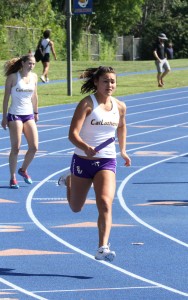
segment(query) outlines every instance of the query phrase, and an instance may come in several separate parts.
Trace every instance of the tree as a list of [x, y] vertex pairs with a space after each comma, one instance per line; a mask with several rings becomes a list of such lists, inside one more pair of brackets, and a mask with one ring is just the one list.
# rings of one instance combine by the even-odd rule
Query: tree
[[168, 36], [169, 40], [173, 43], [174, 47], [175, 57], [178, 58], [186, 58], [188, 55], [188, 5], [187, 0], [161, 0], [157, 2], [152, 0], [146, 0], [143, 6], [143, 16], [141, 21], [134, 30], [142, 39], [142, 59], [153, 59], [152, 50], [152, 44], [156, 41], [157, 36], [160, 32], [164, 32]]
[[[0, 32], [0, 51], [3, 50], [3, 58], [12, 55], [21, 55], [29, 50], [34, 50], [38, 41], [41, 36], [43, 31], [48, 28], [52, 30], [53, 39], [56, 45], [56, 50], [58, 57], [63, 56], [64, 50], [63, 52], [65, 37], [65, 31], [61, 30], [65, 20], [65, 17], [57, 16], [56, 11], [52, 9], [51, 0], [8, 0], [6, 1], [0, 0], [0, 24], [2, 28]], [[2, 57], [1, 51], [0, 52]]]
[[127, 34], [134, 25], [140, 20], [142, 12], [141, 5], [145, 0], [121, 0], [117, 1], [111, 0], [106, 0], [104, 1], [93, 1], [93, 14], [89, 15], [73, 15], [72, 19], [73, 37], [73, 52], [75, 51], [79, 42], [81, 38], [81, 34], [84, 30], [84, 32], [97, 34], [100, 33], [103, 39], [109, 42], [114, 43], [114, 38], [118, 35], [122, 35]]

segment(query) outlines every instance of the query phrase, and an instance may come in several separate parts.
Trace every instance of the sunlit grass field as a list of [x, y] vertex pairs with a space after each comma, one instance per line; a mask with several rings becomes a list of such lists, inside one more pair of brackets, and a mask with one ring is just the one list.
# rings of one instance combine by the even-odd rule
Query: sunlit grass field
[[[68, 96], [67, 82], [63, 82], [50, 84], [43, 84], [38, 86], [39, 106], [46, 106], [67, 103], [79, 102], [84, 97], [80, 92], [82, 81], [73, 79], [78, 79], [80, 74], [88, 67], [97, 67], [101, 65], [112, 66], [116, 71], [117, 75], [128, 72], [155, 71], [147, 74], [135, 74], [127, 76], [117, 76], [117, 89], [115, 95], [116, 96], [135, 94], [162, 89], [157, 86], [155, 66], [154, 61], [84, 61], [79, 62], [74, 60], [72, 63], [72, 96]], [[172, 70], [172, 72], [166, 77], [164, 89], [174, 88], [184, 86], [188, 86], [188, 59], [169, 60]], [[50, 63], [49, 77], [51, 82], [54, 80], [67, 80], [67, 65], [66, 61], [55, 61], [52, 59]], [[0, 86], [4, 86], [6, 77], [4, 77], [3, 70], [4, 61], [0, 61]], [[40, 62], [36, 64], [34, 71], [38, 74], [40, 83], [40, 77], [42, 70], [42, 64]], [[0, 89], [0, 111], [2, 111], [2, 105], [4, 89]], [[183, 68], [183, 70], [178, 70], [178, 68]]]

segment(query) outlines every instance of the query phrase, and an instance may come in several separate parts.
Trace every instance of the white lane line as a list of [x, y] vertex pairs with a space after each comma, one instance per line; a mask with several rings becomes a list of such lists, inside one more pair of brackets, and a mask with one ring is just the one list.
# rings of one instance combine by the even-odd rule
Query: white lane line
[[71, 126], [69, 125], [59, 125], [61, 126], [47, 128], [47, 129], [38, 130], [39, 135], [41, 132], [46, 132], [55, 130], [59, 129], [63, 129]]
[[188, 112], [184, 112], [180, 113], [174, 114], [162, 116], [149, 119], [140, 120], [135, 122], [130, 123], [126, 124], [129, 125], [140, 124], [140, 123], [153, 121], [163, 119], [174, 117], [186, 114], [188, 114]]
[[[71, 126], [69, 125], [60, 125], [60, 126], [48, 128], [40, 130], [38, 130], [39, 135], [41, 132], [46, 132], [55, 130], [62, 129], [69, 127]], [[6, 139], [10, 139], [9, 134], [8, 136], [0, 138], [0, 140]], [[1, 152], [1, 148], [0, 150]]]
[[[74, 147], [70, 148], [69, 148], [62, 150], [60, 150], [48, 153], [38, 154], [36, 155], [34, 159], [46, 156], [50, 156], [55, 154], [55, 156], [58, 152], [59, 153], [70, 151], [73, 151], [74, 149]], [[5, 166], [9, 165], [8, 161], [7, 163], [0, 165], [0, 168]], [[17, 161], [18, 163], [23, 161], [24, 159], [25, 158], [21, 159]], [[33, 181], [36, 182], [38, 181]]]
[[[151, 103], [146, 103], [138, 105], [138, 106], [142, 106], [145, 105], [158, 103], [162, 102], [163, 103], [169, 101], [174, 101], [178, 99], [183, 99], [188, 97], [181, 97], [183, 98], [179, 98], [168, 100], [170, 99]], [[40, 113], [40, 115], [50, 114], [63, 111], [69, 110], [73, 110], [76, 108], [69, 108], [71, 109], [67, 109], [56, 111]], [[156, 96], [152, 96], [137, 98], [129, 100], [126, 101], [126, 102], [134, 100], [140, 100], [150, 98], [154, 98], [160, 96], [158, 95], [154, 95]], [[59, 127], [47, 129], [41, 130], [39, 130], [39, 133], [42, 132], [54, 130], [63, 128], [60, 126]], [[49, 120], [50, 119], [45, 119], [47, 120], [39, 120], [38, 123], [48, 122]], [[127, 116], [134, 114], [139, 114], [144, 112], [139, 112], [137, 113], [127, 114]], [[9, 139], [9, 136], [5, 137], [0, 138], [0, 140], [5, 139]], [[175, 95], [171, 93], [165, 93], [167, 94], [162, 94], [165, 95]], [[64, 128], [69, 127], [69, 125], [65, 125], [62, 127]], [[58, 118], [58, 120], [60, 119], [67, 118], [67, 116], [66, 117], [64, 117]], [[174, 94], [185, 93], [186, 92], [177, 92], [177, 93]], [[55, 120], [57, 120], [57, 118], [56, 119], [51, 119], [50, 121]], [[126, 124], [128, 125], [135, 124], [133, 123], [129, 123], [131, 124]], [[70, 119], [73, 116], [68, 116]], [[149, 121], [151, 120], [155, 120], [153, 119], [149, 119]], [[167, 109], [165, 108], [161, 108], [162, 109]], [[3, 130], [1, 127], [0, 130]], [[7, 149], [3, 149], [1, 150], [5, 150]], [[160, 110], [160, 107], [159, 109], [157, 110]], [[180, 104], [179, 106], [181, 106]], [[135, 107], [134, 105], [133, 107]], [[169, 108], [171, 108], [170, 106]], [[41, 109], [43, 109], [42, 107]], [[174, 116], [173, 114], [172, 116]], [[166, 117], [168, 117], [167, 115]], [[146, 119], [145, 121], [147, 121]]]
[[[167, 92], [169, 93], [161, 93], [161, 91], [151, 91], [147, 93], [148, 95], [148, 96], [141, 96], [143, 94], [137, 94], [138, 96], [138, 97], [130, 99], [126, 99], [126, 96], [118, 96], [121, 98], [125, 98], [125, 101], [126, 103], [129, 102], [142, 100], [153, 98], [157, 98], [161, 97], [160, 98], [164, 96], [173, 96], [177, 94], [182, 94], [186, 93], [187, 95], [187, 90], [188, 87], [184, 87], [182, 87], [187, 89], [185, 91], [183, 91], [181, 89], [183, 88], [177, 88], [181, 91], [175, 92], [174, 93], [174, 89], [170, 89], [169, 91], [173, 91], [171, 93]], [[150, 94], [151, 92], [151, 95], [149, 95]], [[146, 93], [142, 93], [144, 94]], [[140, 95], [141, 97], [139, 97]]]
[[96, 261], [94, 257], [90, 254], [78, 248], [67, 242], [52, 232], [43, 225], [36, 217], [33, 212], [32, 207], [32, 201], [34, 193], [44, 184], [53, 177], [69, 169], [69, 166], [68, 168], [62, 169], [54, 173], [53, 173], [44, 179], [31, 190], [26, 200], [26, 209], [29, 216], [36, 226], [46, 233], [48, 235], [58, 242], [73, 250], [74, 251], [91, 259], [98, 263], [105, 265], [113, 269], [140, 281], [145, 282], [151, 285], [154, 285], [161, 288], [180, 295], [188, 297], [188, 293], [183, 292], [179, 290], [173, 288], [143, 277], [136, 274], [130, 272], [124, 269], [107, 262], [103, 261]]
[[[154, 146], [163, 144], [179, 140], [183, 139], [188, 138], [188, 135], [184, 135], [186, 136], [183, 136], [167, 140], [165, 140], [151, 144], [138, 147], [129, 149], [125, 152], [129, 152], [142, 149], [147, 148]], [[120, 153], [119, 151], [118, 156]]]
[[140, 104], [133, 105], [129, 106], [128, 104], [127, 108], [129, 109], [132, 108], [145, 106], [157, 104], [161, 103], [163, 104], [165, 103], [166, 105], [166, 102], [170, 102], [184, 99], [188, 99], [188, 95], [185, 97], [170, 99], [161, 100], [159, 101], [160, 100], [153, 102], [148, 102]]
[[148, 165], [132, 173], [123, 180], [118, 189], [117, 194], [119, 201], [123, 209], [134, 219], [139, 223], [153, 231], [163, 236], [168, 239], [172, 240], [172, 241], [177, 243], [183, 246], [188, 248], [188, 244], [165, 233], [159, 230], [145, 222], [137, 216], [134, 212], [129, 209], [124, 200], [123, 195], [123, 191], [125, 186], [131, 178], [137, 174], [146, 170], [147, 169], [152, 167], [170, 160], [188, 155], [188, 152], [180, 155], [178, 155], [161, 160]]
[[[188, 96], [184, 96], [186, 97], [182, 97], [173, 99], [169, 99], [153, 102], [140, 104], [138, 105], [128, 106], [128, 108], [144, 106], [148, 105], [152, 105], [160, 103], [164, 103], [163, 104], [167, 102], [176, 101], [183, 99], [187, 99], [188, 97]], [[63, 116], [59, 118], [52, 119], [48, 119], [40, 120], [36, 123], [42, 123], [46, 122], [59, 120], [63, 119], [72, 118], [72, 115], [68, 116]], [[188, 105], [188, 104], [179, 104], [179, 105], [155, 109], [158, 110], [162, 110], [170, 108], [170, 109], [173, 108], [180, 106]], [[51, 114], [58, 113], [62, 111], [66, 111], [66, 109], [64, 110], [55, 111], [46, 113], [40, 113], [40, 115]], [[70, 110], [75, 110], [75, 108], [70, 108], [72, 109], [67, 109]], [[138, 100], [142, 99], [146, 99], [144, 98], [138, 98]], [[126, 114], [128, 115], [132, 115], [133, 113], [132, 113], [130, 114]], [[134, 113], [135, 115], [136, 114], [138, 113]], [[158, 94], [157, 98], [159, 96]], [[149, 109], [148, 113], [150, 111]], [[152, 97], [147, 97], [150, 98]], [[150, 110], [153, 111], [155, 110]], [[141, 113], [143, 112], [138, 112]], [[128, 101], [130, 101], [129, 99]]]
[[[147, 148], [158, 145], [167, 143], [186, 138], [188, 138], [188, 135], [184, 135], [186, 136], [182, 136], [177, 138], [166, 140], [159, 142], [151, 144], [138, 147], [129, 149], [126, 151], [129, 152], [142, 149]], [[38, 158], [51, 155], [59, 153], [68, 151], [72, 151], [74, 148], [74, 147], [72, 148], [65, 149], [63, 150], [55, 151], [50, 153], [46, 153], [40, 154], [35, 156], [35, 159]], [[6, 162], [8, 163], [1, 164], [0, 167], [3, 167], [8, 165], [10, 163]], [[20, 162], [24, 160], [25, 159], [22, 159], [18, 160], [18, 162]], [[117, 153], [117, 155], [121, 154], [119, 153], [121, 152]], [[58, 139], [53, 139], [56, 140]], [[65, 138], [64, 136], [63, 138]], [[47, 142], [46, 140], [45, 142]]]
[[[0, 281], [5, 284], [13, 288], [29, 295], [37, 299], [45, 300], [45, 298], [42, 298], [38, 296], [34, 295], [31, 293], [9, 282], [5, 280], [0, 278]], [[125, 270], [121, 270], [121, 269], [116, 267], [115, 269], [119, 269], [122, 272], [130, 276], [149, 283], [152, 284], [152, 282], [153, 281], [148, 281], [147, 279], [143, 278], [132, 273], [128, 272]], [[182, 292], [168, 287], [162, 285], [154, 282], [153, 283], [158, 285], [156, 286], [159, 287], [164, 288], [166, 289], [182, 295], [184, 296], [188, 296], [188, 294]], [[109, 265], [108, 263], [104, 262], [102, 263], [108, 265]], [[62, 170], [57, 173], [59, 173], [64, 170]], [[54, 176], [53, 174], [50, 178]], [[80, 254], [80, 249], [78, 249], [79, 251]], [[86, 253], [87, 255], [85, 256], [88, 256], [88, 254]], [[111, 265], [110, 263], [110, 267], [112, 267]], [[93, 260], [93, 257], [89, 257], [92, 258]], [[71, 246], [72, 248], [72, 245]]]
[[49, 290], [39, 291], [35, 291], [33, 292], [40, 293], [54, 293], [71, 292], [81, 292], [94, 291], [98, 292], [97, 291], [120, 290], [124, 290], [141, 289], [153, 289], [160, 288], [157, 286], [135, 286], [131, 287], [130, 285], [130, 287], [108, 288], [110, 287], [104, 288], [94, 288], [78, 289], [61, 290]]
[[0, 226], [3, 225], [29, 225], [27, 224], [31, 225], [34, 223], [32, 222], [14, 222], [2, 223], [1, 221]]
[[[188, 137], [188, 135], [184, 136], [168, 140], [166, 140], [159, 142], [147, 145], [136, 147], [137, 148], [128, 149], [127, 152], [129, 152], [142, 149], [147, 148], [161, 144], [167, 143], [170, 142], [177, 140], [183, 139]], [[34, 159], [46, 156], [55, 154], [64, 152], [71, 151], [75, 148], [74, 147], [66, 149], [57, 151], [56, 151], [49, 153], [37, 154]], [[0, 167], [0, 168], [8, 165], [10, 163], [6, 162], [8, 163], [1, 164]], [[53, 141], [51, 140], [46, 140], [38, 143], [45, 143], [51, 141]], [[18, 163], [23, 161], [25, 159], [21, 159], [17, 161], [19, 162]], [[60, 138], [59, 139], [58, 137], [59, 140], [64, 139], [68, 137], [64, 137]], [[181, 124], [176, 124], [178, 125], [173, 125], [172, 127], [178, 126]], [[161, 128], [161, 130], [167, 129], [165, 128]], [[52, 140], [55, 141], [57, 140], [57, 138]], [[118, 156], [121, 153], [117, 153]], [[143, 132], [139, 134], [143, 134]], [[5, 150], [7, 149], [2, 149]], [[184, 124], [183, 122], [182, 124]]]
[[[173, 109], [179, 107], [188, 106], [187, 102], [186, 104], [182, 104], [170, 106], [162, 107], [148, 110], [131, 113], [128, 113], [127, 116], [137, 115], [141, 114], [154, 112], [157, 111], [161, 111], [165, 110], [169, 109], [167, 110]], [[187, 98], [188, 100], [188, 97]]]
[[[142, 135], [148, 133], [155, 132], [153, 131], [158, 131], [167, 130], [167, 129], [175, 127], [184, 125], [188, 123], [188, 122], [184, 122], [186, 123], [173, 124], [172, 126], [167, 126], [165, 127], [152, 130], [139, 133], [131, 135], [128, 135], [127, 138], [134, 136]], [[151, 119], [147, 119], [131, 123], [127, 123], [127, 127], [128, 126], [145, 122], [149, 121], [153, 121], [153, 120], [165, 118], [169, 117], [183, 114], [187, 114], [188, 112], [183, 112], [183, 113], [160, 117]], [[40, 141], [39, 140], [39, 144], [47, 143], [49, 142], [53, 142], [55, 140], [67, 139], [69, 137], [65, 136], [63, 137], [48, 140]], [[45, 129], [38, 132], [43, 132], [47, 131], [54, 130], [54, 127], [53, 129]], [[6, 148], [0, 149], [0, 151], [3, 151], [10, 150], [10, 147]], [[22, 148], [29, 145], [25, 144], [24, 144], [20, 146]], [[56, 129], [62, 129], [62, 127], [57, 127]], [[65, 126], [63, 127], [69, 127], [69, 125]], [[7, 140], [10, 137], [6, 137]]]
[[41, 123], [54, 121], [61, 120], [69, 118], [72, 118], [72, 116], [73, 115], [69, 116], [63, 117], [65, 116], [61, 117], [52, 119], [42, 120], [37, 122], [37, 123]]
[[[163, 118], [170, 118], [168, 117], [184, 114], [187, 112], [184, 112], [180, 114], [169, 115], [158, 118], [148, 119], [143, 120], [131, 123], [127, 123], [127, 126], [141, 123], [155, 120]], [[171, 107], [163, 108], [160, 108], [152, 110], [145, 111], [127, 114], [127, 116], [133, 115], [136, 114], [136, 115], [139, 114], [146, 112], [149, 112], [157, 110], [163, 110], [168, 108], [172, 108], [177, 107], [175, 106]], [[60, 129], [62, 129], [62, 126], [58, 126], [54, 128], [49, 128], [37, 131], [40, 132], [38, 133], [45, 132]], [[39, 120], [38, 123], [42, 123], [50, 121], [59, 120], [65, 118], [71, 118], [72, 116], [57, 118], [49, 120]], [[4, 137], [0, 138], [0, 140], [7, 139], [9, 139], [9, 136]], [[0, 149], [0, 151], [10, 150], [10, 147], [8, 148]], [[63, 128], [66, 128], [70, 126], [71, 125], [63, 125]], [[23, 145], [20, 146], [22, 147], [27, 146], [27, 144]], [[185, 104], [181, 105], [177, 105], [177, 106], [181, 106], [186, 105], [188, 104]], [[139, 98], [141, 99], [145, 99], [145, 97], [143, 98]], [[164, 104], [164, 101], [160, 101], [158, 102], [163, 102]], [[160, 130], [164, 130], [166, 128], [164, 128]], [[169, 101], [171, 100], [166, 100]], [[141, 104], [144, 105], [146, 104]], [[42, 113], [45, 114], [47, 113]], [[167, 93], [166, 95], [168, 95]], [[183, 98], [185, 98], [184, 96]], [[158, 103], [157, 101], [156, 103]], [[57, 110], [56, 112], [58, 112]], [[52, 141], [51, 139], [50, 141]], [[45, 140], [44, 142], [46, 142]], [[41, 141], [40, 143], [42, 143]]]
[[[158, 120], [171, 117], [178, 116], [183, 114], [187, 114], [188, 112], [182, 112], [184, 113], [180, 113], [169, 115], [167, 115], [160, 117], [150, 119], [146, 119], [130, 123], [127, 123], [127, 126], [129, 126], [142, 123], [144, 122], [148, 122], [156, 120]], [[46, 132], [54, 130], [62, 129], [70, 127], [70, 125], [61, 125], [63, 126], [58, 126], [56, 127], [39, 130], [38, 131], [39, 135], [42, 132]], [[134, 115], [136, 115], [144, 113], [151, 112], [159, 110], [169, 109], [170, 108], [174, 108], [175, 106], [172, 107], [162, 108], [151, 110], [144, 111], [133, 113], [127, 114], [127, 116]], [[8, 136], [0, 138], [0, 140], [10, 139], [9, 138], [9, 134]], [[39, 144], [41, 143], [50, 142], [54, 140], [44, 140], [46, 141], [39, 142]], [[10, 147], [8, 148], [4, 148], [0, 149], [0, 151], [10, 150]], [[159, 129], [157, 130], [164, 130], [170, 128], [171, 126], [169, 127], [167, 127]], [[27, 146], [27, 144], [23, 144], [25, 145], [21, 145], [21, 147]], [[47, 122], [45, 121], [38, 121], [38, 123], [43, 122]], [[178, 126], [179, 124], [175, 125], [172, 126], [173, 127]], [[187, 124], [187, 122], [185, 123], [181, 123], [183, 124]], [[145, 134], [143, 133], [145, 132], [141, 133], [139, 134]], [[63, 137], [63, 138], [67, 138], [68, 137]], [[58, 119], [54, 119], [52, 120], [56, 120]], [[63, 139], [62, 138], [58, 138], [61, 139]], [[187, 103], [186, 105], [188, 105]]]
[[[186, 99], [188, 98], [187, 94], [185, 97], [174, 98], [162, 100], [159, 100], [154, 102], [150, 102], [139, 104], [134, 105], [132, 106], [128, 106], [128, 108], [143, 106], [156, 104], [160, 103], [164, 103], [163, 104], [167, 102], [175, 101], [179, 100]], [[40, 115], [47, 115], [61, 112], [65, 113], [67, 111], [74, 111], [77, 104], [76, 102], [75, 105], [73, 108], [65, 109], [67, 108], [54, 111], [44, 112], [40, 112]], [[161, 95], [157, 94], [158, 95], [144, 97], [138, 98], [129, 99], [125, 100], [126, 103], [129, 102], [135, 101], [148, 99], [155, 98], [159, 98], [159, 95], [161, 99]], [[173, 96], [177, 94], [187, 93], [187, 91], [183, 91], [185, 92], [180, 92], [173, 94], [175, 93], [163, 94], [162, 96], [166, 96], [170, 95]], [[65, 117], [62, 116], [62, 118], [67, 118], [67, 116]], [[66, 108], [66, 104], [61, 104], [64, 105]], [[48, 120], [49, 119], [44, 120], [47, 122]], [[40, 121], [41, 120], [37, 121], [40, 122]], [[71, 117], [73, 116], [68, 116]], [[41, 107], [40, 109], [42, 109]]]
[[146, 134], [155, 132], [165, 130], [174, 128], [184, 126], [188, 124], [188, 122], [184, 122], [184, 123], [175, 124], [170, 126], [162, 127], [164, 128], [159, 128], [151, 130], [146, 131], [133, 134], [127, 136], [127, 138], [133, 137], [136, 136], [144, 135]]
[[[65, 113], [67, 111], [75, 110], [75, 106], [77, 106], [73, 104], [74, 106], [73, 108], [65, 108], [63, 107], [66, 107], [67, 104], [61, 104], [56, 106], [60, 106], [61, 107], [62, 105], [63, 109], [56, 110], [52, 111], [53, 110], [46, 112], [42, 112], [40, 111], [40, 115], [44, 115], [53, 114], [61, 112]], [[41, 109], [39, 110], [45, 109], [45, 107], [41, 107], [38, 109]], [[53, 106], [50, 106], [50, 108], [53, 108]]]
[[[57, 138], [57, 137], [53, 139], [46, 140], [42, 141], [39, 141], [39, 144], [45, 144], [43, 143], [53, 142], [59, 140], [66, 139], [69, 137], [65, 136], [63, 137], [61, 137]], [[1, 151], [10, 150], [10, 147], [7, 148], [1, 149], [0, 150]], [[28, 147], [28, 144], [24, 144], [20, 147], [22, 148], [26, 146]]]
[[[132, 113], [127, 113], [127, 116], [135, 115], [145, 113], [156, 111], [164, 110], [169, 109], [174, 109], [172, 108], [187, 106], [188, 104], [186, 103], [184, 104], [180, 104], [172, 106], [168, 106], [155, 109], [154, 109], [143, 111]], [[50, 122], [53, 121], [66, 119], [70, 118], [71, 120], [72, 116], [72, 115], [68, 116], [64, 116], [56, 118], [43, 120], [39, 120], [37, 123], [37, 124], [40, 123]], [[152, 103], [137, 105], [136, 106], [140, 106], [152, 104], [157, 104], [161, 102], [162, 102], [164, 105], [165, 101], [172, 101], [173, 100], [164, 100], [162, 101]], [[177, 100], [182, 99], [187, 99], [188, 97], [187, 95], [186, 97], [178, 98], [174, 100], [174, 98], [173, 101]], [[129, 105], [128, 108], [130, 108]], [[135, 107], [135, 106], [131, 106], [134, 107]]]
[[2, 278], [0, 278], [0, 282], [20, 292], [32, 297], [36, 299], [43, 300], [49, 300], [46, 298], [44, 298], [40, 296], [36, 295], [35, 294], [20, 287]]

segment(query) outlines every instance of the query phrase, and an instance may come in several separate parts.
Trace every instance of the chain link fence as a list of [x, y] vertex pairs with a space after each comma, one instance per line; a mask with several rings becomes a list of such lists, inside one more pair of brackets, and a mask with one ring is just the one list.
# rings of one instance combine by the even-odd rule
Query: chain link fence
[[110, 43], [102, 41], [100, 34], [87, 34], [83, 33], [82, 36], [80, 56], [81, 61], [85, 57], [87, 57], [87, 59], [96, 60], [103, 60], [111, 58], [111, 60], [137, 60], [141, 59], [140, 51], [141, 39], [142, 38], [134, 38], [134, 36], [120, 36], [115, 39], [112, 43], [112, 46]]
[[0, 58], [3, 59], [8, 59], [12, 57], [20, 56], [29, 52], [29, 51], [33, 52], [35, 49], [41, 34], [41, 30], [37, 28], [30, 28], [15, 26], [1, 26], [0, 29]]
[[[111, 40], [110, 42], [106, 40], [99, 34], [89, 34], [83, 33], [78, 48], [78, 54], [76, 58], [78, 60], [121, 60], [136, 60], [141, 59], [140, 54], [140, 50], [141, 38], [135, 38], [132, 36], [120, 36]], [[25, 54], [29, 52], [29, 51], [34, 52], [38, 43], [38, 41], [41, 36], [41, 29], [35, 28], [30, 28], [14, 26], [1, 26], [0, 35], [0, 59], [7, 59]]]
[[29, 28], [10, 26], [6, 26], [8, 40], [9, 42], [9, 50], [13, 55], [14, 56], [18, 55], [22, 55], [29, 52], [30, 51], [34, 51], [38, 42], [41, 32], [41, 30], [36, 28]]

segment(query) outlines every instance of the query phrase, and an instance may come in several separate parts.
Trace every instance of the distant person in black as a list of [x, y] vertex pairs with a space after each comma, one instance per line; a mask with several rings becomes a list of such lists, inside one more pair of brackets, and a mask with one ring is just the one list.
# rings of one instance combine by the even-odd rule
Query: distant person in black
[[168, 43], [166, 50], [168, 60], [169, 59], [173, 59], [174, 57], [174, 52], [172, 43]]
[[47, 29], [43, 33], [43, 39], [41, 40], [41, 44], [45, 50], [44, 49], [45, 53], [44, 56], [41, 62], [42, 62], [43, 68], [43, 73], [40, 77], [40, 78], [44, 84], [45, 83], [49, 82], [48, 74], [50, 65], [50, 53], [51, 51], [53, 55], [55, 60], [57, 60], [56, 54], [54, 46], [54, 42], [51, 40], [50, 39], [51, 31]]
[[171, 69], [169, 63], [167, 59], [167, 54], [165, 45], [165, 41], [168, 40], [168, 39], [164, 33], [160, 33], [162, 34], [159, 34], [157, 43], [155, 45], [153, 50], [153, 54], [155, 58], [155, 62], [157, 69], [158, 74], [157, 75], [158, 86], [161, 87], [163, 87], [164, 83], [163, 78], [168, 74]]

